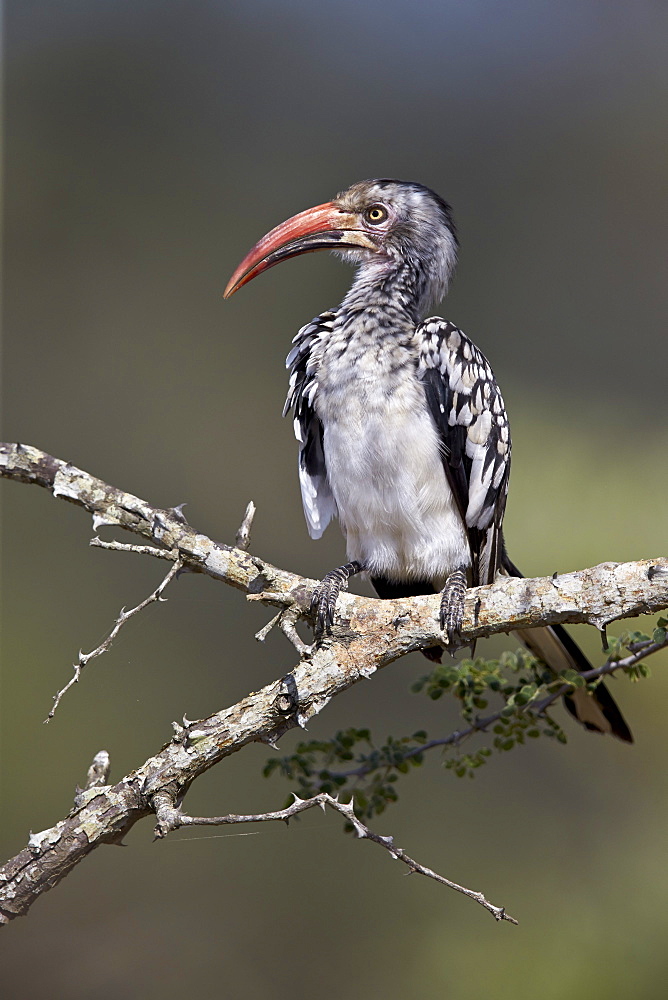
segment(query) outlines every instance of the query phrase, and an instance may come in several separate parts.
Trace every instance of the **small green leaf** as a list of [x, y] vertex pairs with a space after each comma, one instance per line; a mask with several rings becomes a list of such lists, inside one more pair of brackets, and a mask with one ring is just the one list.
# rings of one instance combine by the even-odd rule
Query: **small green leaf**
[[561, 680], [570, 684], [574, 687], [577, 688], [583, 687], [586, 683], [580, 674], [575, 669], [568, 669], [560, 673], [560, 678]]

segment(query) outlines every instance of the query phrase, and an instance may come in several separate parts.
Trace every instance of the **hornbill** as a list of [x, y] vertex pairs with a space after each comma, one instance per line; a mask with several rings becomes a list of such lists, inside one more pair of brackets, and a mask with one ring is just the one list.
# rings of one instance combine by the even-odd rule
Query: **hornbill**
[[[338, 516], [347, 544], [348, 563], [327, 574], [316, 591], [312, 606], [318, 638], [330, 630], [339, 591], [353, 574], [366, 573], [381, 599], [441, 592], [441, 625], [453, 649], [461, 627], [466, 587], [491, 583], [498, 573], [522, 576], [506, 555], [502, 532], [512, 445], [502, 395], [487, 359], [459, 328], [439, 317], [423, 318], [430, 306], [444, 296], [456, 265], [458, 242], [450, 206], [429, 188], [416, 183], [377, 178], [356, 183], [331, 201], [300, 213], [269, 232], [249, 252], [232, 275], [224, 294], [226, 298], [261, 272], [292, 256], [328, 248], [359, 267], [351, 287], [339, 307], [322, 313], [298, 332], [287, 360], [291, 380], [284, 413], [292, 408], [299, 451], [299, 472], [305, 516], [311, 536], [319, 539], [332, 517]], [[588, 728], [632, 741], [631, 733], [608, 690], [601, 683], [593, 695], [581, 688], [565, 699], [569, 711]], [[517, 631], [522, 641], [552, 669], [590, 670], [590, 664], [570, 636], [559, 626]], [[440, 659], [440, 646], [422, 651], [431, 659]]]

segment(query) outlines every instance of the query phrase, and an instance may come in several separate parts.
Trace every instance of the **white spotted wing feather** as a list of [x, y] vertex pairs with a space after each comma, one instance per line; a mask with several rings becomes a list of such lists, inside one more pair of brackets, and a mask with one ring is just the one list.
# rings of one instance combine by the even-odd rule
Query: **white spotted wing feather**
[[473, 562], [474, 584], [492, 582], [501, 557], [501, 528], [508, 486], [511, 446], [508, 421], [501, 393], [489, 363], [473, 343], [454, 325], [437, 317], [424, 320], [417, 330], [420, 352], [418, 375], [422, 379], [431, 413], [440, 434], [443, 466], [469, 533]]

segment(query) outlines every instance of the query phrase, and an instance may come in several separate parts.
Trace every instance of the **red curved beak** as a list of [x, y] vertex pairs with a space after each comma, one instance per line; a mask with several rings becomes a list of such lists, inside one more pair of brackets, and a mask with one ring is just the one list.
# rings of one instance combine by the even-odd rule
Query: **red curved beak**
[[265, 235], [246, 255], [234, 272], [225, 289], [224, 298], [228, 298], [242, 286], [264, 271], [284, 260], [301, 254], [324, 249], [350, 248], [363, 248], [377, 251], [378, 247], [366, 232], [359, 228], [359, 216], [341, 209], [333, 202], [328, 202], [295, 215]]

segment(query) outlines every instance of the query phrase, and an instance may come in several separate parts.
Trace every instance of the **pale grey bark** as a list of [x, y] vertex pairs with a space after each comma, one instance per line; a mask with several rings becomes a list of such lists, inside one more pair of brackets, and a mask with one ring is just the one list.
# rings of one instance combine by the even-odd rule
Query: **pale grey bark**
[[[214, 542], [188, 525], [179, 509], [163, 510], [107, 484], [85, 472], [27, 445], [0, 445], [0, 476], [42, 486], [58, 497], [83, 507], [92, 515], [95, 530], [103, 525], [118, 525], [150, 542], [160, 556], [239, 588], [251, 598], [285, 609], [277, 622], [295, 646], [300, 658], [292, 671], [234, 705], [197, 722], [187, 722], [157, 754], [113, 786], [94, 786], [78, 792], [71, 813], [53, 828], [31, 836], [29, 844], [0, 870], [0, 922], [25, 913], [39, 894], [54, 886], [98, 844], [120, 842], [137, 820], [156, 812], [159, 803], [177, 805], [195, 778], [222, 759], [255, 740], [274, 745], [283, 734], [320, 712], [331, 698], [411, 650], [444, 641], [438, 625], [439, 596], [383, 601], [341, 594], [333, 637], [317, 649], [306, 648], [293, 627], [300, 613], [307, 612], [315, 581], [281, 570], [241, 549]], [[506, 579], [468, 592], [462, 631], [463, 643], [493, 634], [543, 624], [586, 622], [600, 629], [613, 620], [668, 608], [668, 558], [620, 564], [608, 563], [577, 572], [539, 579]], [[251, 514], [247, 515], [239, 537], [246, 546]], [[136, 547], [151, 554], [151, 546]]]

